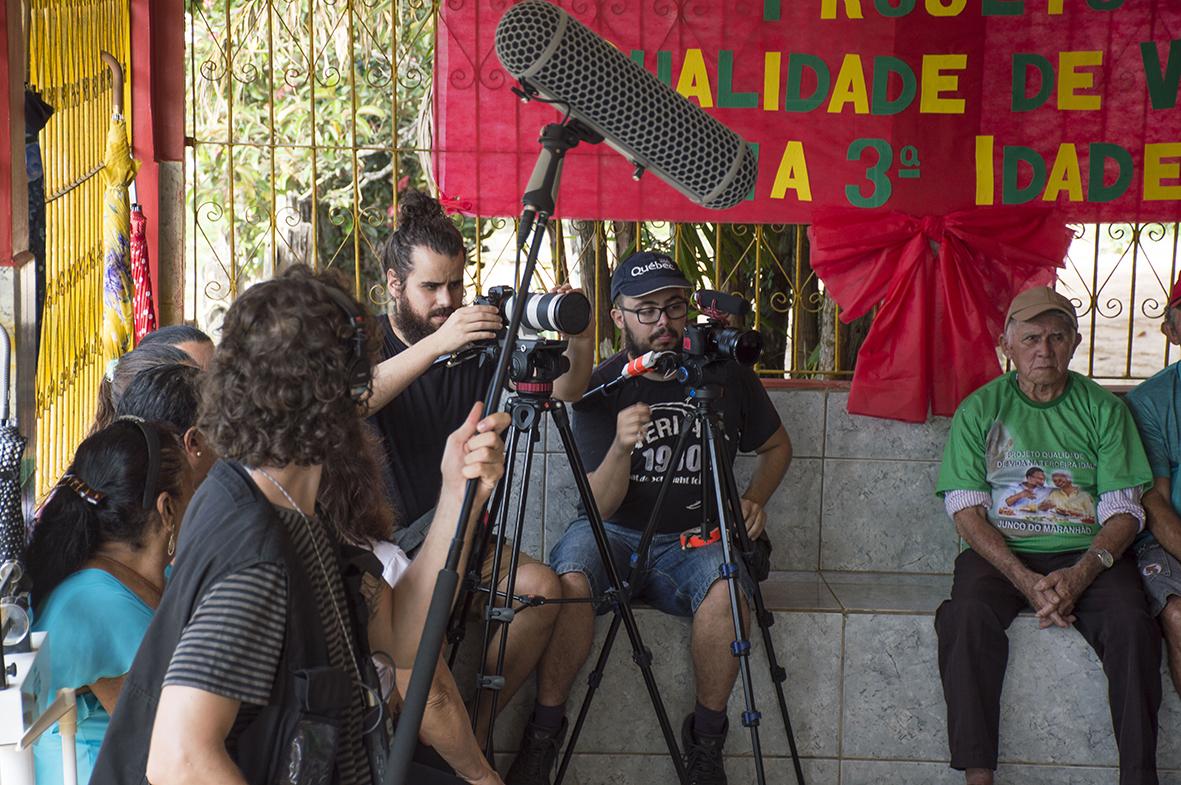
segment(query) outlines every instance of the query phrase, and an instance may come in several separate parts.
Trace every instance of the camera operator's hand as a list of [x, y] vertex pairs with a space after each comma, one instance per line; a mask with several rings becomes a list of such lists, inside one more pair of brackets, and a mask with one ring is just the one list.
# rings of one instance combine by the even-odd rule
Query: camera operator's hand
[[620, 452], [630, 454], [639, 444], [645, 430], [651, 421], [651, 411], [648, 405], [641, 403], [637, 403], [619, 412], [617, 419], [616, 435], [613, 447]]
[[[587, 339], [593, 339], [594, 335], [594, 319], [588, 321], [587, 327], [582, 332], [575, 334], [560, 333], [565, 340], [582, 338]], [[553, 294], [583, 293], [582, 289], [574, 287], [568, 283], [555, 286], [549, 290]]]
[[466, 480], [479, 479], [477, 506], [483, 505], [504, 472], [504, 446], [500, 434], [509, 426], [510, 418], [508, 413], [500, 412], [481, 419], [483, 403], [478, 401], [473, 407], [466, 420], [448, 439], [441, 465], [442, 479], [442, 493], [462, 496]]
[[744, 521], [748, 534], [752, 540], [757, 539], [765, 529], [766, 519], [766, 514], [762, 505], [756, 502], [746, 498], [741, 498], [741, 509]]
[[436, 355], [448, 354], [474, 342], [493, 339], [504, 324], [496, 307], [481, 305], [468, 305], [455, 310], [438, 330], [425, 340], [432, 341], [432, 348]]

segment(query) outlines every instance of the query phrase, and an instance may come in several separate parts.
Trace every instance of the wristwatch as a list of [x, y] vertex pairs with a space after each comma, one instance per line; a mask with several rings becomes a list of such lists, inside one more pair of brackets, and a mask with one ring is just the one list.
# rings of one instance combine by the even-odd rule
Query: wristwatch
[[1114, 562], [1113, 556], [1108, 550], [1101, 548], [1092, 548], [1091, 550], [1105, 569], [1113, 566]]

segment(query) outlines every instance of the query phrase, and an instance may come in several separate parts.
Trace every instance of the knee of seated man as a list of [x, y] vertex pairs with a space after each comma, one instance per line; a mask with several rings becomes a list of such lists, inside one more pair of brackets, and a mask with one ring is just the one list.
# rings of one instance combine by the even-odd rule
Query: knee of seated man
[[980, 599], [960, 597], [945, 600], [936, 611], [935, 626], [938, 633], [947, 634], [965, 629], [976, 628], [993, 624], [1000, 626], [995, 610], [986, 602]]
[[531, 563], [520, 566], [515, 588], [516, 593], [523, 594], [541, 596], [548, 598], [560, 598], [562, 594], [562, 584], [555, 572], [547, 565], [539, 563]]
[[1174, 595], [1169, 597], [1158, 618], [1165, 636], [1173, 646], [1181, 646], [1181, 596]]
[[1108, 610], [1103, 624], [1107, 629], [1107, 634], [1112, 640], [1125, 641], [1130, 645], [1145, 643], [1159, 647], [1160, 635], [1160, 628], [1145, 604], [1131, 602]]
[[[730, 586], [727, 580], [718, 577], [710, 586], [695, 612], [695, 616], [707, 615], [712, 616], [724, 616], [728, 619], [731, 615], [730, 604]], [[739, 586], [738, 593], [738, 602], [741, 613], [746, 616], [748, 605], [746, 594]]]

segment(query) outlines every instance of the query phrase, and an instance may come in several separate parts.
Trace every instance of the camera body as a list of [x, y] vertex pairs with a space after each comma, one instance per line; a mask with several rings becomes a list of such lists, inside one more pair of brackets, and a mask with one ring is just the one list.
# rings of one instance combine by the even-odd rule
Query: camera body
[[724, 381], [723, 367], [726, 361], [733, 360], [744, 365], [753, 366], [760, 357], [763, 343], [761, 334], [756, 331], [728, 326], [729, 317], [743, 318], [749, 313], [751, 306], [747, 301], [737, 296], [710, 290], [702, 290], [693, 295], [695, 305], [707, 319], [706, 323], [686, 326], [683, 334], [681, 367], [677, 371], [678, 379], [687, 386], [696, 388], [711, 384], [718, 384]]
[[[542, 294], [526, 293], [521, 325], [528, 337], [519, 337], [511, 348], [507, 378], [514, 383], [549, 384], [568, 371], [571, 365], [564, 354], [568, 345], [565, 340], [552, 340], [535, 337], [537, 331], [548, 330], [571, 334], [581, 333], [588, 326], [590, 318], [590, 301], [578, 291], [559, 294]], [[497, 339], [488, 341], [485, 348], [491, 356], [497, 344], [504, 340], [517, 293], [511, 286], [496, 286], [488, 289], [487, 294], [474, 298], [474, 304], [494, 307], [498, 310], [505, 325]]]

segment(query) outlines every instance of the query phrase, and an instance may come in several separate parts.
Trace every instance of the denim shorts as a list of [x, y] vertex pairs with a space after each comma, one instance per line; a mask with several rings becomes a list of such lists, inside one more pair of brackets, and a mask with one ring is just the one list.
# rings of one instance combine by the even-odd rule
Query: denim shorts
[[1156, 616], [1160, 614], [1171, 596], [1181, 596], [1181, 563], [1171, 555], [1153, 538], [1149, 537], [1136, 545], [1137, 563], [1152, 615]]
[[[652, 541], [646, 570], [632, 591], [632, 599], [644, 601], [663, 612], [682, 617], [692, 617], [714, 582], [722, 578], [723, 551], [720, 541], [704, 547], [681, 550], [678, 534], [656, 534]], [[550, 564], [558, 575], [579, 571], [587, 577], [593, 595], [600, 595], [611, 586], [588, 521], [581, 518], [574, 521], [551, 551]], [[639, 531], [608, 522], [604, 524], [613, 561], [622, 581], [627, 581], [631, 568], [631, 561], [642, 535]], [[753, 583], [740, 557], [737, 561], [739, 582], [749, 602], [753, 589]], [[605, 613], [610, 608], [599, 606], [599, 613]]]

